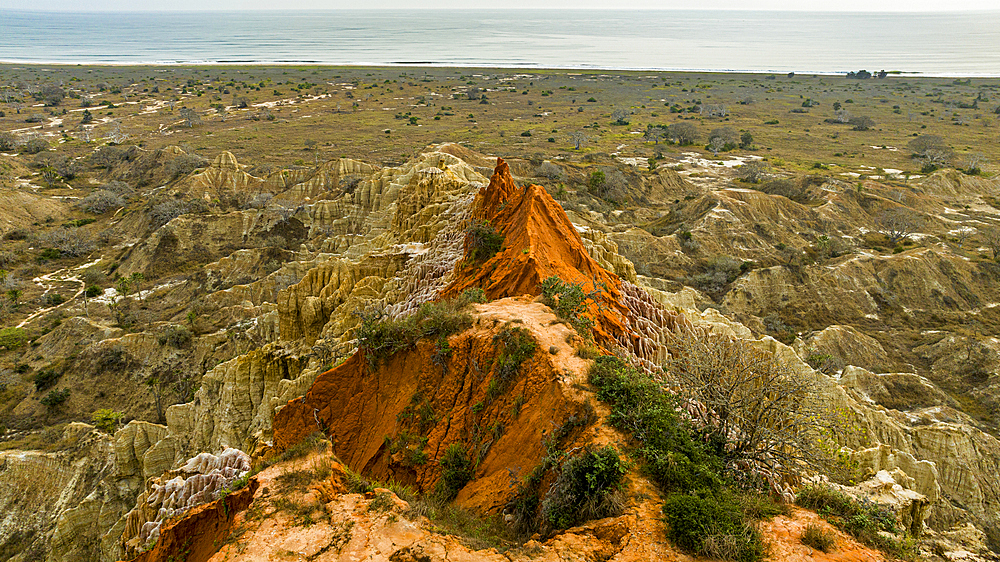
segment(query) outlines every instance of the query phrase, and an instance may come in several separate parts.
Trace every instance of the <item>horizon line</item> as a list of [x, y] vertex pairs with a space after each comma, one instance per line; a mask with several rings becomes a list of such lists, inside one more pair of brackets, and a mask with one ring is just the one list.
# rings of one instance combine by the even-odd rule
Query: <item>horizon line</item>
[[61, 13], [72, 14], [95, 13], [133, 14], [154, 13], [240, 13], [253, 12], [276, 13], [303, 12], [372, 12], [395, 11], [399, 12], [416, 11], [484, 11], [503, 12], [526, 11], [583, 11], [606, 12], [610, 11], [655, 12], [714, 12], [747, 13], [759, 12], [776, 13], [867, 14], [904, 14], [993, 13], [1000, 14], [1000, 8], [992, 9], [974, 8], [905, 10], [811, 9], [791, 9], [769, 8], [739, 9], [716, 7], [690, 8], [659, 7], [655, 8], [641, 7], [539, 7], [513, 7], [509, 8], [481, 7], [414, 7], [400, 8], [396, 7], [290, 8], [279, 9], [265, 8], [229, 8], [183, 9], [177, 10], [152, 8], [146, 9], [113, 10], [109, 9], [39, 9], [5, 8], [0, 6], [0, 12], [15, 13]]

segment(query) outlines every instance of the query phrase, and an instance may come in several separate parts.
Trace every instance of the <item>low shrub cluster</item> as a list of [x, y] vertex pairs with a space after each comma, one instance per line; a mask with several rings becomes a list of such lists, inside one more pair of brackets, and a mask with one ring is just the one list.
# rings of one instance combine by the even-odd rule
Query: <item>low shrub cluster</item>
[[153, 206], [149, 212], [150, 219], [153, 227], [157, 228], [188, 212], [190, 206], [186, 201], [175, 199], [168, 199]]
[[500, 251], [505, 239], [504, 235], [493, 227], [488, 220], [483, 221], [473, 220], [465, 232], [465, 254], [469, 263], [478, 265], [487, 261]]
[[606, 446], [599, 449], [588, 449], [563, 461], [557, 470], [557, 475], [541, 503], [541, 510], [546, 522], [554, 529], [565, 529], [585, 521], [619, 515], [624, 507], [623, 482], [628, 466], [613, 446]]
[[611, 405], [610, 424], [630, 434], [643, 469], [666, 495], [663, 510], [670, 540], [691, 553], [744, 562], [761, 561], [766, 551], [755, 520], [776, 515], [781, 509], [745, 480], [740, 484], [727, 467], [727, 443], [719, 433], [697, 428], [678, 413], [679, 399], [651, 376], [630, 367], [616, 357], [602, 356], [597, 359], [589, 371], [589, 380], [598, 390], [598, 398]]
[[54, 386], [61, 376], [62, 374], [52, 369], [44, 369], [35, 374], [33, 380], [37, 391], [42, 391]]
[[460, 490], [470, 481], [473, 475], [472, 462], [463, 444], [455, 442], [449, 445], [438, 462], [441, 469], [441, 477], [437, 485], [436, 494], [445, 501], [449, 501], [455, 498]]
[[123, 414], [122, 412], [118, 412], [107, 408], [97, 410], [93, 415], [92, 420], [93, 425], [99, 430], [109, 434], [114, 434], [118, 427]]
[[85, 211], [96, 214], [103, 214], [111, 210], [117, 209], [125, 205], [125, 199], [120, 195], [105, 189], [103, 189], [92, 193], [83, 198], [79, 204]]
[[464, 294], [457, 298], [436, 303], [423, 303], [416, 312], [400, 320], [387, 320], [381, 311], [355, 312], [361, 321], [356, 333], [359, 342], [358, 346], [364, 353], [370, 367], [375, 368], [381, 360], [385, 359], [404, 349], [412, 347], [419, 339], [430, 336], [445, 337], [463, 330], [472, 325], [472, 316], [462, 310], [471, 302]]
[[4, 328], [0, 328], [0, 348], [8, 350], [16, 349], [22, 345], [27, 341], [27, 333], [23, 328], [11, 327]]
[[537, 344], [528, 331], [522, 327], [507, 325], [494, 338], [494, 345], [502, 348], [494, 366], [493, 375], [487, 390], [487, 398], [491, 401], [503, 394], [520, 371], [521, 365], [528, 359], [533, 356], [537, 348]]
[[65, 402], [69, 397], [70, 393], [70, 389], [63, 389], [61, 390], [55, 390], [51, 391], [44, 397], [40, 400], [40, 403], [50, 408], [54, 408]]
[[710, 259], [704, 264], [702, 272], [693, 275], [685, 279], [687, 283], [707, 293], [713, 297], [720, 300], [727, 290], [727, 287], [741, 275], [753, 267], [753, 262], [743, 261], [726, 256], [717, 256]]
[[160, 345], [169, 345], [175, 348], [183, 348], [190, 344], [194, 334], [185, 326], [181, 325], [170, 325], [159, 335], [157, 340]]
[[801, 538], [802, 543], [815, 549], [824, 552], [828, 552], [833, 549], [835, 542], [835, 536], [832, 532], [828, 531], [818, 524], [811, 523], [806, 526]]
[[542, 281], [541, 285], [542, 299], [543, 303], [553, 309], [559, 319], [566, 321], [582, 336], [586, 338], [590, 337], [594, 323], [592, 319], [582, 315], [587, 312], [586, 300], [596, 301], [597, 292], [586, 293], [581, 284], [565, 282], [557, 276], [552, 276]]
[[[575, 429], [589, 425], [595, 418], [592, 406], [588, 402], [582, 411], [571, 416], [551, 432], [545, 442], [547, 454], [522, 481], [516, 482], [516, 490], [504, 507], [505, 517], [510, 519], [510, 529], [514, 536], [525, 539], [536, 533], [547, 533], [553, 529], [553, 525], [569, 520], [582, 521], [591, 516], [612, 516], [621, 504], [620, 492], [623, 486], [616, 472], [624, 474], [625, 464], [614, 449], [607, 448], [596, 451], [588, 450], [573, 457], [568, 456], [562, 448], [564, 442]], [[543, 480], [555, 482], [562, 479], [562, 485], [551, 487], [544, 495], [542, 489]], [[574, 476], [592, 480], [587, 483], [574, 483]], [[577, 502], [563, 496], [567, 494], [575, 495]], [[573, 459], [592, 455], [591, 457], [574, 461]]]
[[805, 487], [797, 493], [796, 503], [800, 506], [815, 510], [836, 526], [865, 544], [877, 548], [894, 557], [908, 559], [914, 557], [915, 549], [912, 539], [906, 538], [904, 530], [898, 527], [895, 515], [890, 508], [867, 500], [858, 500], [829, 486], [814, 484]]

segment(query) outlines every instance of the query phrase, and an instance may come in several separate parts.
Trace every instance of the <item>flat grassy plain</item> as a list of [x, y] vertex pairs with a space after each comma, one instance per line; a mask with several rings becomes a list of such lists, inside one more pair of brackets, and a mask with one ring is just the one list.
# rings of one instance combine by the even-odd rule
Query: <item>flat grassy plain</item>
[[[233, 152], [240, 161], [263, 171], [346, 156], [384, 165], [400, 163], [432, 142], [457, 141], [483, 153], [532, 159], [580, 160], [598, 154], [638, 157], [663, 156], [663, 163], [691, 151], [712, 157], [705, 145], [710, 130], [726, 126], [753, 135], [752, 148], [732, 152], [765, 156], [776, 169], [792, 173], [829, 166], [828, 174], [851, 173], [871, 175], [879, 168], [919, 173], [921, 165], [906, 147], [915, 135], [938, 134], [955, 150], [957, 166], [969, 155], [980, 153], [990, 162], [998, 162], [1000, 79], [955, 79], [894, 76], [857, 80], [841, 76], [390, 67], [276, 66], [35, 66], [0, 64], [0, 130], [59, 140], [58, 151], [81, 157], [112, 137], [150, 149], [176, 144], [210, 158], [223, 149]], [[684, 120], [694, 124], [702, 135], [697, 144], [682, 147], [643, 139], [647, 125], [667, 125]], [[875, 126], [864, 132], [836, 121], [837, 109], [873, 119]], [[29, 94], [46, 86], [60, 86], [68, 96], [50, 108]], [[726, 116], [706, 116], [697, 107], [726, 107]], [[628, 124], [613, 124], [613, 111], [626, 110]], [[577, 150], [572, 135], [581, 132], [586, 139]], [[82, 125], [84, 110], [89, 111], [94, 121]]]

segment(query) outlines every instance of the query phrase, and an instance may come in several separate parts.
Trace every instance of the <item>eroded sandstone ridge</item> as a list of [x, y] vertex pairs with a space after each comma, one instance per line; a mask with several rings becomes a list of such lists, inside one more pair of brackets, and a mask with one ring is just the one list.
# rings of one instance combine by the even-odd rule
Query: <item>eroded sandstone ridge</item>
[[[313, 170], [255, 178], [226, 153], [203, 170], [170, 185], [170, 195], [196, 200], [268, 194], [282, 206], [252, 205], [218, 214], [186, 212], [154, 226], [141, 213], [121, 217], [115, 229], [141, 233], [120, 246], [118, 272], [144, 274], [149, 286], [139, 288], [135, 302], [172, 311], [165, 319], [145, 321], [127, 332], [83, 309], [37, 340], [35, 363], [78, 346], [79, 385], [97, 385], [97, 372], [122, 373], [121, 394], [154, 387], [155, 376], [198, 365], [190, 397], [163, 409], [161, 423], [132, 421], [110, 435], [78, 422], [64, 428], [57, 451], [0, 452], [0, 538], [27, 548], [7, 553], [14, 560], [121, 560], [149, 547], [139, 560], [165, 560], [187, 549], [196, 560], [256, 560], [267, 549], [295, 552], [319, 561], [371, 556], [402, 560], [557, 558], [573, 552], [607, 559], [688, 559], [664, 542], [652, 484], [633, 473], [627, 514], [586, 524], [528, 544], [530, 554], [481, 552], [439, 534], [394, 495], [384, 511], [369, 507], [382, 493], [350, 494], [343, 484], [347, 470], [429, 491], [442, 479], [437, 462], [452, 443], [472, 444], [477, 461], [471, 480], [457, 492], [457, 504], [495, 514], [509, 497], [512, 479], [529, 471], [545, 455], [545, 441], [568, 421], [607, 415], [584, 384], [589, 360], [575, 355], [584, 340], [536, 297], [551, 275], [584, 287], [596, 345], [652, 372], [668, 353], [668, 333], [681, 327], [742, 338], [787, 362], [795, 376], [813, 381], [819, 391], [812, 399], [836, 411], [854, 430], [837, 444], [863, 481], [845, 491], [891, 504], [903, 525], [923, 538], [923, 554], [986, 557], [1000, 533], [1000, 445], [931, 380], [910, 372], [890, 372], [890, 350], [858, 329], [835, 323], [788, 346], [761, 332], [764, 302], [809, 298], [837, 319], [885, 311], [876, 297], [851, 300], [852, 278], [867, 278], [906, 263], [936, 279], [942, 259], [930, 249], [896, 257], [857, 257], [836, 263], [828, 276], [776, 266], [748, 272], [725, 297], [728, 315], [708, 306], [706, 295], [636, 273], [636, 244], [648, 244], [651, 258], [638, 265], [644, 274], [685, 259], [674, 239], [631, 229], [600, 229], [581, 208], [568, 214], [540, 185], [517, 185], [507, 163], [449, 144], [432, 147], [402, 167], [380, 169], [350, 160], [333, 161]], [[328, 478], [296, 498], [327, 519], [304, 529], [282, 508], [278, 476], [298, 469], [294, 463], [276, 463], [234, 494], [223, 494], [241, 472], [225, 462], [188, 472], [191, 459], [229, 458], [237, 448], [258, 459], [290, 447], [319, 429], [338, 461]], [[357, 352], [356, 327], [368, 311], [401, 320], [426, 303], [460, 295], [481, 288], [488, 302], [471, 305], [472, 325], [440, 342], [426, 339], [379, 362]], [[754, 206], [769, 225], [810, 218], [762, 194], [727, 190], [703, 194], [701, 221], [690, 227], [708, 246], [712, 230]], [[491, 368], [498, 360], [497, 335], [509, 326], [522, 327], [537, 346], [506, 394], [490, 397]], [[766, 526], [781, 561], [804, 556], [796, 533], [816, 515], [796, 509]], [[497, 254], [475, 267], [467, 263], [466, 228], [473, 221], [488, 221], [505, 239]], [[560, 432], [568, 447], [624, 442], [627, 438], [599, 421]], [[941, 341], [920, 350], [947, 373], [949, 355], [962, 342]], [[159, 336], [187, 323], [197, 334], [182, 346], [159, 342]], [[877, 559], [879, 555], [842, 538], [841, 560]], [[843, 359], [842, 367], [814, 369], [804, 360], [818, 353]], [[975, 273], [959, 268], [933, 299], [960, 293], [954, 283]], [[182, 481], [199, 478], [185, 498], [202, 495], [176, 515]], [[858, 205], [843, 193], [823, 213]], [[760, 240], [739, 229], [729, 233], [749, 248]], [[180, 303], [198, 300], [198, 313], [189, 317]], [[794, 282], [793, 275], [817, 276], [812, 286]], [[425, 406], [435, 415], [418, 421], [413, 414]], [[151, 397], [134, 409], [155, 412]], [[244, 533], [222, 547], [237, 527]], [[425, 424], [414, 440], [412, 423]], [[693, 189], [673, 174], [679, 189]], [[195, 271], [184, 278], [168, 272]]]

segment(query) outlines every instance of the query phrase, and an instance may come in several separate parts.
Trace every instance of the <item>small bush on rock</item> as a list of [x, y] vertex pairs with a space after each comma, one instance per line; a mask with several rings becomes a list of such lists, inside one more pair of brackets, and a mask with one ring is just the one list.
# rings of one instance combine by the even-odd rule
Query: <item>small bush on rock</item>
[[438, 462], [442, 470], [441, 478], [438, 483], [437, 490], [438, 495], [444, 499], [449, 501], [455, 497], [458, 493], [472, 478], [472, 464], [464, 446], [459, 443], [452, 443], [447, 448]]
[[566, 529], [584, 521], [614, 516], [621, 513], [624, 500], [622, 493], [623, 480], [628, 468], [626, 463], [611, 445], [595, 450], [589, 449], [565, 460], [560, 467], [556, 478], [542, 501], [542, 512], [549, 525], [556, 529]]
[[480, 221], [474, 220], [466, 230], [465, 251], [468, 262], [477, 265], [486, 262], [501, 250], [505, 237], [492, 226], [489, 221]]
[[811, 523], [806, 526], [801, 538], [802, 543], [815, 549], [824, 552], [829, 552], [833, 548], [835, 541], [835, 534], [825, 529], [819, 524]]

